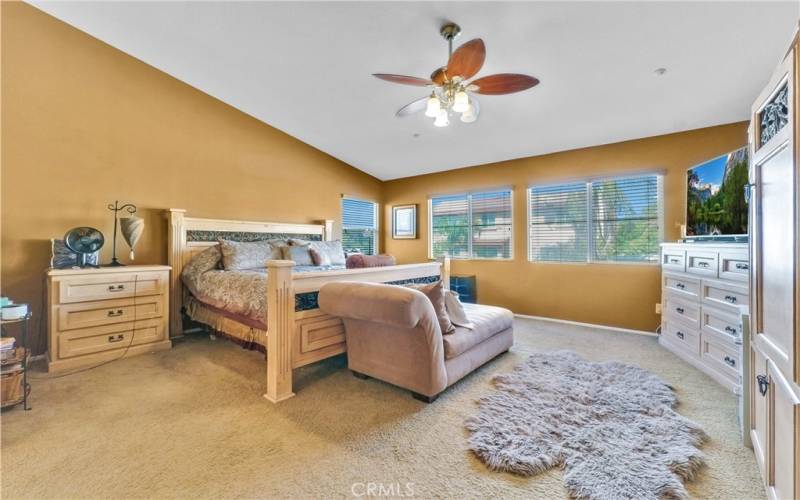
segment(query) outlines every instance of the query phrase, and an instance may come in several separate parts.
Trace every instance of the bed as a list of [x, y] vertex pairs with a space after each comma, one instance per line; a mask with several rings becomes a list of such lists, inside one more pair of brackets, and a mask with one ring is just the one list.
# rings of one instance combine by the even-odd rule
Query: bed
[[[182, 272], [197, 254], [217, 244], [219, 239], [246, 241], [275, 238], [297, 238], [315, 241], [333, 241], [333, 220], [324, 220], [309, 224], [278, 223], [213, 219], [188, 217], [184, 209], [170, 209], [165, 212], [168, 222], [168, 260], [172, 270], [170, 281], [170, 338], [183, 337], [185, 327], [193, 321], [208, 326], [228, 338], [246, 347], [266, 351], [267, 379], [265, 398], [276, 404], [293, 396], [292, 371], [297, 368], [345, 352], [346, 346], [343, 326], [340, 319], [322, 313], [317, 306], [317, 296], [321, 286], [331, 281], [360, 281], [398, 284], [428, 282], [442, 279], [446, 287], [449, 282], [449, 261], [445, 259], [425, 263], [358, 269], [294, 267], [294, 261], [268, 260], [266, 269], [252, 271], [239, 275], [240, 284], [250, 295], [250, 307], [232, 311], [206, 296], [195, 297], [181, 279]], [[216, 280], [232, 279], [214, 275], [209, 281], [207, 292], [212, 290]], [[257, 295], [265, 295], [259, 306]], [[219, 286], [225, 286], [224, 281], [218, 281]]]

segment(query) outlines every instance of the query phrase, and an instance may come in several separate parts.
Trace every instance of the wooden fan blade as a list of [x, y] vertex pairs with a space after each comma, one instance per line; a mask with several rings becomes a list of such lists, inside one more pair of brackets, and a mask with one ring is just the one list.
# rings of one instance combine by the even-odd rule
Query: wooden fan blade
[[399, 109], [396, 113], [396, 117], [404, 117], [413, 114], [417, 113], [426, 109], [427, 104], [428, 96], [426, 96], [414, 101]]
[[470, 41], [460, 46], [451, 56], [447, 66], [447, 73], [449, 77], [460, 76], [464, 81], [476, 75], [483, 65], [485, 60], [486, 52], [485, 45], [482, 39], [477, 38]]
[[374, 77], [387, 81], [400, 84], [416, 86], [429, 86], [434, 84], [429, 80], [425, 79], [416, 77], [400, 75], [388, 74], [373, 74]]
[[531, 76], [519, 74], [497, 74], [480, 78], [472, 82], [470, 86], [475, 86], [478, 88], [473, 92], [486, 95], [498, 95], [514, 93], [529, 89], [538, 84], [539, 80]]
[[446, 71], [447, 67], [442, 67], [435, 70], [431, 75], [431, 79], [434, 84], [438, 86], [443, 86], [447, 78]]

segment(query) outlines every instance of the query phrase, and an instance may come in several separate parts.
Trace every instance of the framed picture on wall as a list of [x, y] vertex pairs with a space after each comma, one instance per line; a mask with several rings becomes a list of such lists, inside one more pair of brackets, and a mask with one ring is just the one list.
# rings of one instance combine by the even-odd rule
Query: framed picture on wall
[[392, 211], [392, 239], [417, 239], [417, 204], [410, 204], [404, 205], [393, 206]]

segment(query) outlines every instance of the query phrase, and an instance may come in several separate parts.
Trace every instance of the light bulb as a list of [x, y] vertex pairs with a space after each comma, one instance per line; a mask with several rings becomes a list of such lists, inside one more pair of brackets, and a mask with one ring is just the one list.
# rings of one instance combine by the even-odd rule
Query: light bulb
[[427, 105], [425, 115], [428, 117], [434, 118], [438, 116], [439, 112], [441, 109], [441, 105], [439, 100], [433, 93], [427, 101]]
[[455, 94], [454, 101], [452, 109], [456, 112], [460, 113], [466, 111], [469, 107], [469, 100], [468, 96], [466, 92], [462, 90]]
[[434, 122], [435, 127], [445, 127], [449, 125], [449, 120], [447, 111], [441, 108]]
[[461, 114], [460, 120], [465, 123], [471, 123], [476, 121], [477, 117], [474, 112], [474, 107], [470, 104], [466, 110]]

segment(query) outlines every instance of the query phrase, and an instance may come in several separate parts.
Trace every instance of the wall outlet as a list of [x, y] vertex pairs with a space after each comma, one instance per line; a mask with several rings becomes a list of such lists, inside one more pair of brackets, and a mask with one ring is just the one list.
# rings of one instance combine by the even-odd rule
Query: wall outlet
[[661, 314], [661, 303], [656, 303], [655, 306], [655, 313], [659, 315]]

